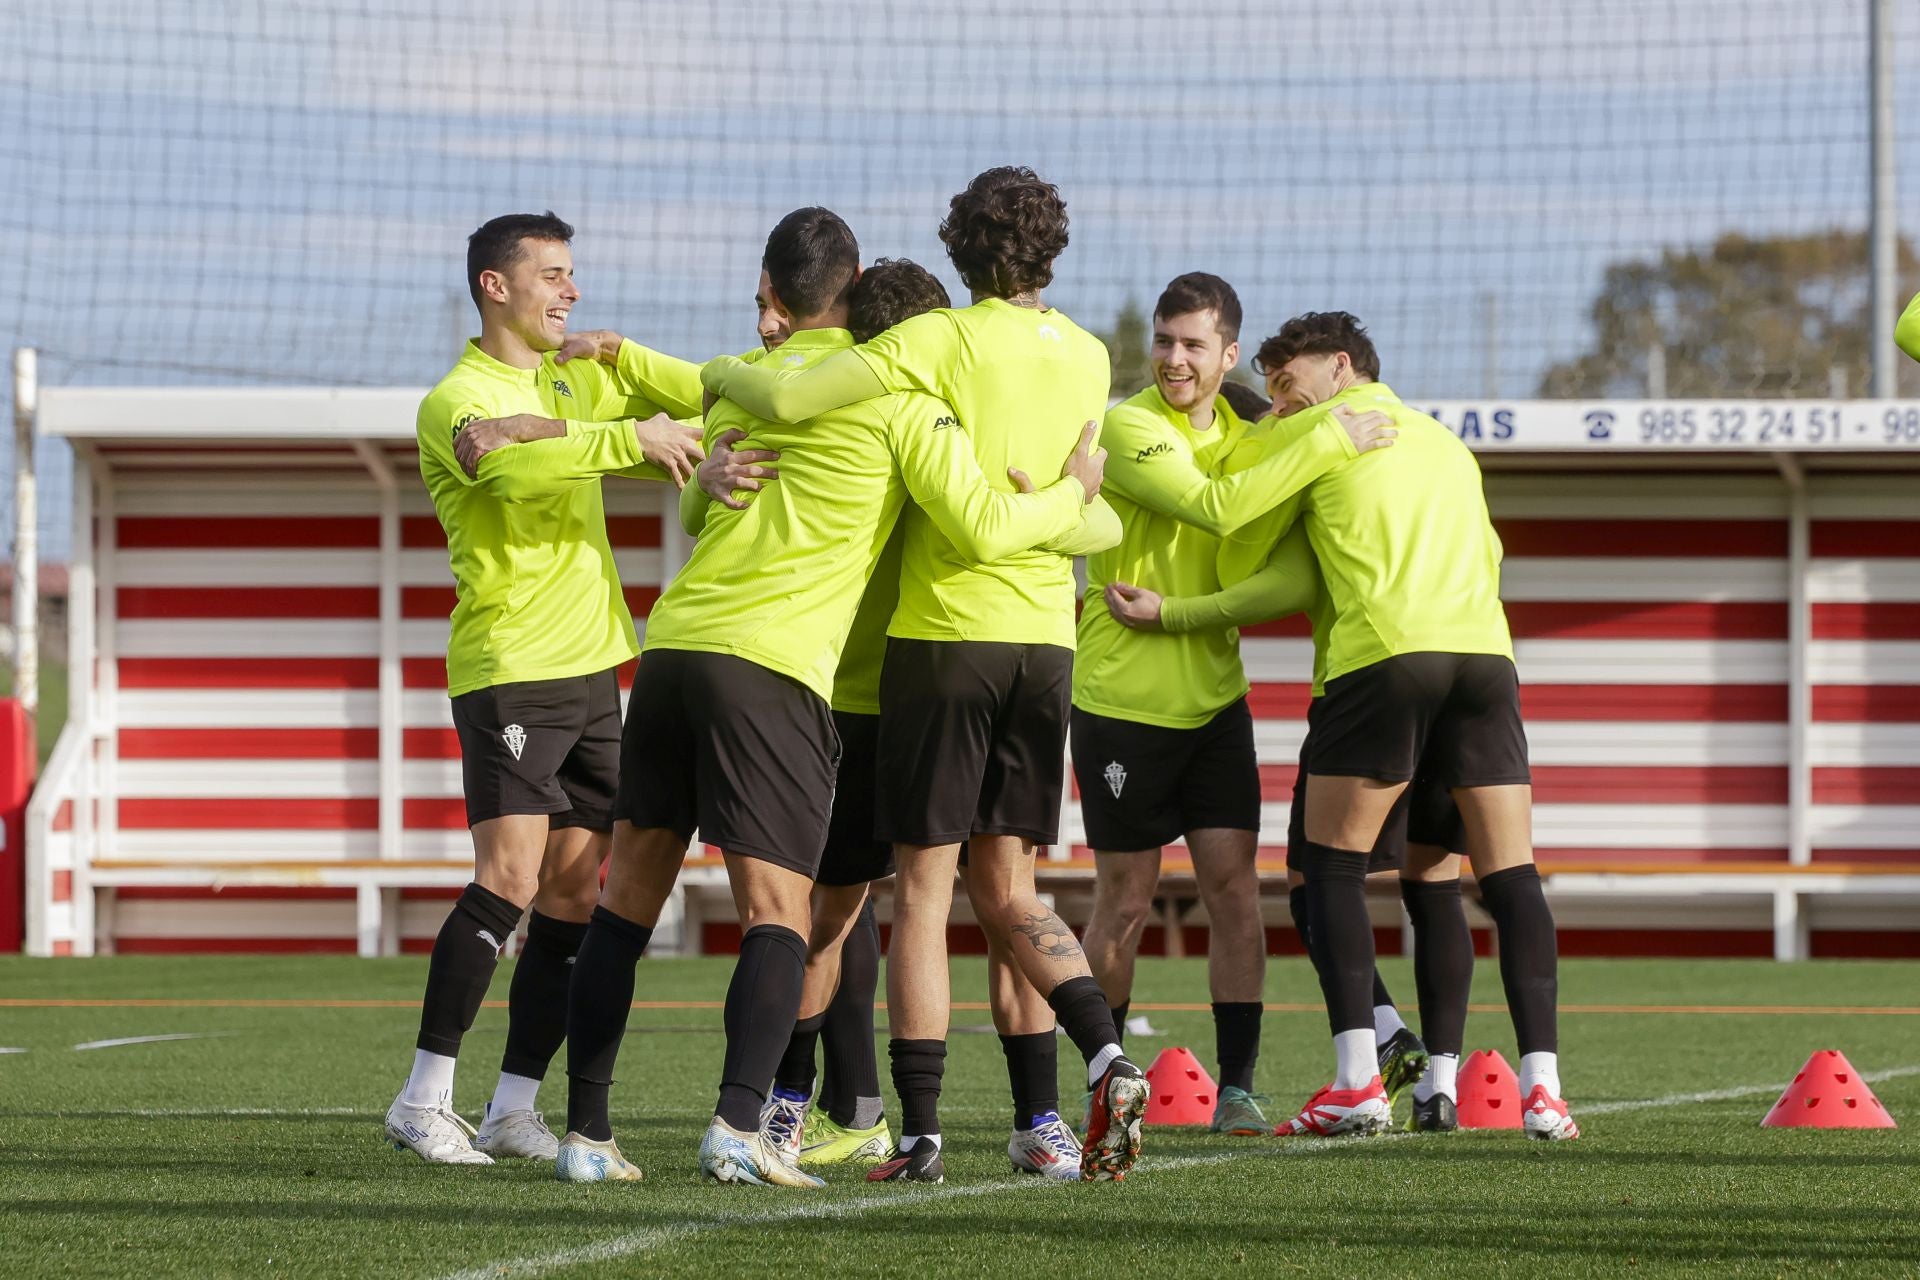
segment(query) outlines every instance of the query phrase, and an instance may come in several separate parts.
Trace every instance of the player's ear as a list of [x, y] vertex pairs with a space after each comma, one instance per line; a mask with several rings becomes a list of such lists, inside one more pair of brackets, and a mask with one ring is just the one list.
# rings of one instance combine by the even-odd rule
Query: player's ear
[[1227, 344], [1223, 352], [1223, 370], [1231, 370], [1239, 364], [1240, 347], [1237, 340]]
[[479, 287], [484, 296], [497, 303], [506, 302], [507, 289], [504, 273], [491, 269], [481, 271], [478, 279]]

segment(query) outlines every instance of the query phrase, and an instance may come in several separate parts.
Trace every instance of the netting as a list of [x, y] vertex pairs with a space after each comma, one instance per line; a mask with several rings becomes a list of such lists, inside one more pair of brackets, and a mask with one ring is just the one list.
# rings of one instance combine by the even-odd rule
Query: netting
[[[1237, 284], [1253, 339], [1302, 309], [1350, 308], [1372, 325], [1391, 383], [1414, 397], [1519, 396], [1587, 388], [1705, 394], [1864, 394], [1868, 143], [1867, 0], [1358, 0], [1326, 7], [1229, 0], [1191, 11], [1105, 0], [929, 6], [908, 0], [600, 4], [557, 10], [495, 0], [178, 0], [72, 3], [0, 6], [0, 229], [11, 250], [0, 280], [0, 343], [39, 346], [47, 381], [427, 384], [474, 325], [460, 272], [464, 234], [500, 211], [553, 208], [579, 227], [580, 326], [613, 325], [688, 357], [752, 345], [751, 295], [766, 229], [792, 206], [824, 202], [847, 216], [869, 254], [913, 256], [952, 279], [933, 231], [950, 195], [983, 166], [1025, 162], [1060, 185], [1074, 230], [1051, 300], [1101, 332], [1181, 270], [1212, 269]], [[1909, 191], [1920, 193], [1920, 6], [1896, 3], [1891, 34]], [[1906, 231], [1920, 240], [1920, 199], [1907, 200]]]

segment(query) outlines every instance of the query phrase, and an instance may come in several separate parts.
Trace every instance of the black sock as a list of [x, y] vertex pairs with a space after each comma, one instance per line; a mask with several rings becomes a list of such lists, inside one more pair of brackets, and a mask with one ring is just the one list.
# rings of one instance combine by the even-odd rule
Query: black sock
[[1372, 979], [1372, 998], [1374, 1006], [1393, 1006], [1395, 1003], [1378, 970], [1376, 964]]
[[533, 910], [530, 915], [525, 946], [517, 962], [510, 989], [508, 1027], [501, 1071], [532, 1079], [542, 1079], [565, 1037], [570, 983], [578, 950], [588, 928], [587, 924], [559, 920]]
[[934, 1039], [915, 1040], [891, 1039], [889, 1045], [893, 1082], [902, 1106], [901, 1135], [930, 1136], [940, 1134], [938, 1107], [947, 1049], [946, 1041]]
[[1288, 901], [1290, 914], [1303, 947], [1311, 960], [1314, 953], [1314, 943], [1310, 923], [1310, 911], [1307, 887], [1303, 884], [1289, 888]]
[[837, 1125], [854, 1127], [858, 1099], [882, 1097], [875, 1045], [874, 1009], [880, 966], [880, 937], [873, 904], [870, 896], [842, 947], [840, 984], [828, 1008], [822, 1030], [825, 1071], [818, 1104]]
[[577, 954], [567, 1008], [567, 1037], [569, 1092], [567, 1128], [597, 1142], [612, 1138], [608, 1109], [612, 1074], [632, 1004], [636, 965], [651, 937], [652, 929], [618, 915], [603, 906], [595, 908]]
[[775, 1086], [789, 1092], [811, 1097], [816, 1075], [816, 1049], [825, 1017], [823, 1013], [812, 1017], [797, 1020], [785, 1051], [780, 1060], [774, 1078]]
[[1530, 863], [1500, 871], [1479, 880], [1481, 896], [1496, 925], [1501, 974], [1520, 1053], [1557, 1052], [1557, 943], [1554, 921], [1543, 893], [1536, 866]]
[[727, 1043], [716, 1115], [733, 1129], [750, 1132], [757, 1128], [761, 1110], [782, 1055], [792, 1036], [803, 985], [807, 943], [799, 933], [780, 925], [764, 924], [748, 929], [742, 940], [739, 957], [727, 994], [724, 1015]]
[[1057, 985], [1047, 998], [1059, 1022], [1089, 1064], [1106, 1045], [1119, 1043], [1113, 1020], [1113, 1012], [1098, 984], [1090, 975], [1069, 979]]
[[1124, 1039], [1126, 1031], [1126, 1024], [1130, 1007], [1130, 1000], [1122, 1002], [1116, 1006], [1110, 1006], [1110, 1011], [1114, 1026], [1115, 1034], [1115, 1042], [1121, 1044], [1124, 1048]]
[[472, 1026], [496, 969], [500, 949], [511, 936], [520, 919], [521, 907], [475, 883], [468, 884], [444, 921], [433, 945], [416, 1048], [449, 1057], [457, 1057], [465, 1032]]
[[1419, 1006], [1421, 1036], [1430, 1053], [1458, 1055], [1462, 1052], [1474, 962], [1471, 934], [1463, 908], [1460, 883], [1456, 880], [1438, 882], [1401, 880], [1402, 898], [1414, 931], [1414, 967]]
[[1333, 1034], [1373, 1027], [1371, 996], [1375, 962], [1372, 928], [1365, 897], [1368, 854], [1308, 842], [1307, 851], [1309, 862], [1307, 886], [1312, 926], [1324, 960], [1317, 966]]
[[1057, 1034], [1050, 1030], [1045, 1032], [999, 1036], [1006, 1058], [1014, 1111], [1013, 1128], [1022, 1130], [1032, 1128], [1036, 1118], [1049, 1112], [1057, 1112], [1059, 1104], [1057, 1073]]
[[1260, 1001], [1248, 1002], [1214, 1002], [1212, 1008], [1216, 1033], [1216, 1050], [1219, 1073], [1218, 1084], [1223, 1087], [1233, 1086], [1251, 1093], [1259, 1051], [1263, 1006]]

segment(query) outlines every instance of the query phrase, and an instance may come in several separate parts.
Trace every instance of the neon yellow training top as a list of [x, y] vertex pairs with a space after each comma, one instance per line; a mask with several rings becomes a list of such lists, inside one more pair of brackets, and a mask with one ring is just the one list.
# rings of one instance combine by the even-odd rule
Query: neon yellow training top
[[[1026, 548], [1077, 534], [1090, 507], [1077, 480], [1059, 479], [1034, 495], [990, 490], [965, 434], [946, 405], [925, 395], [893, 395], [852, 405], [810, 422], [784, 426], [755, 418], [734, 402], [719, 403], [707, 417], [707, 440], [734, 426], [748, 432], [737, 447], [780, 450], [780, 476], [741, 511], [683, 496], [683, 524], [701, 527], [693, 554], [649, 615], [645, 646], [732, 654], [788, 675], [830, 700], [842, 650], [874, 568], [909, 494], [935, 526], [973, 560], [999, 560]], [[802, 370], [852, 346], [851, 335], [840, 329], [800, 330], [760, 362]]]
[[1235, 630], [1225, 626], [1188, 629], [1134, 630], [1119, 625], [1104, 604], [1102, 592], [1117, 580], [1176, 597], [1205, 597], [1218, 590], [1219, 537], [1268, 512], [1355, 452], [1344, 428], [1329, 415], [1286, 450], [1271, 452], [1242, 446], [1250, 430], [1221, 397], [1215, 400], [1215, 425], [1205, 433], [1195, 432], [1186, 413], [1167, 404], [1157, 386], [1150, 386], [1108, 412], [1102, 437], [1109, 454], [1102, 494], [1110, 494], [1124, 531], [1121, 544], [1088, 560], [1087, 605], [1080, 614], [1073, 705], [1099, 715], [1170, 728], [1197, 728], [1249, 690]]
[[1441, 423], [1404, 405], [1384, 383], [1372, 382], [1350, 388], [1322, 404], [1280, 421], [1265, 440], [1269, 451], [1310, 430], [1340, 405], [1386, 413], [1398, 431], [1396, 443], [1334, 467], [1294, 499], [1224, 540], [1219, 565], [1222, 585], [1240, 583], [1264, 566], [1280, 536], [1302, 518], [1322, 575], [1333, 620], [1323, 650], [1326, 682], [1394, 655], [1415, 652], [1486, 653], [1513, 658], [1511, 637], [1499, 595], [1500, 544], [1487, 510], [1479, 467], [1468, 448]]
[[1920, 294], [1916, 294], [1906, 307], [1896, 324], [1894, 332], [1894, 341], [1907, 356], [1920, 361]]
[[[1098, 422], [1105, 414], [1111, 367], [1103, 344], [1057, 310], [1037, 310], [990, 297], [966, 308], [933, 310], [913, 317], [816, 369], [779, 371], [723, 357], [702, 368], [703, 383], [769, 420], [791, 421], [888, 392], [919, 391], [941, 398], [964, 425], [981, 469], [995, 490], [1010, 491], [1007, 468], [1019, 468], [1040, 485], [1057, 475], [1086, 422]], [[1073, 543], [1068, 555], [1056, 550], [1026, 551], [984, 564], [966, 554], [926, 521], [911, 517], [903, 557], [900, 602], [888, 630], [892, 636], [943, 641], [993, 641], [1074, 646], [1076, 590], [1069, 556], [1100, 550], [1118, 540]]]
[[[632, 658], [639, 649], [605, 529], [600, 478], [608, 473], [665, 480], [664, 471], [644, 461], [632, 419], [686, 411], [685, 402], [658, 399], [643, 385], [653, 352], [626, 342], [613, 369], [586, 358], [556, 366], [550, 352], [536, 369], [522, 370], [495, 360], [470, 341], [461, 359], [422, 401], [416, 421], [420, 471], [446, 536], [456, 592], [447, 660], [450, 697], [501, 683], [563, 678], [601, 671]], [[566, 436], [505, 446], [482, 458], [476, 478], [469, 478], [455, 459], [452, 439], [468, 421], [523, 413], [566, 420]]]

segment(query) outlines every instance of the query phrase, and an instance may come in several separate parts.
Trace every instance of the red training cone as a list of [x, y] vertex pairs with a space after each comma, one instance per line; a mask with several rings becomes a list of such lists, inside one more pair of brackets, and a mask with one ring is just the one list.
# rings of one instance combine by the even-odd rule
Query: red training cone
[[1814, 1052], [1762, 1121], [1764, 1127], [1791, 1127], [1881, 1129], [1897, 1128], [1895, 1121], [1843, 1054], [1832, 1049]]
[[1211, 1123], [1217, 1098], [1217, 1085], [1190, 1050], [1183, 1048], [1166, 1048], [1158, 1054], [1145, 1074], [1152, 1090], [1143, 1123], [1151, 1125], [1203, 1126]]
[[1462, 1129], [1518, 1129], [1522, 1127], [1521, 1106], [1517, 1077], [1514, 1070], [1498, 1051], [1480, 1050], [1471, 1054], [1459, 1069], [1457, 1079], [1457, 1116]]

